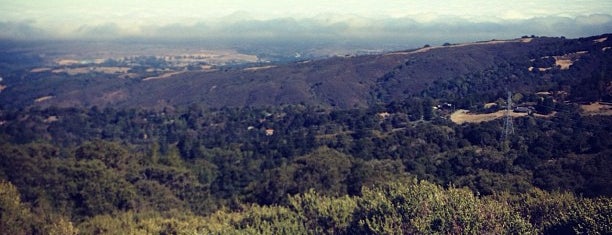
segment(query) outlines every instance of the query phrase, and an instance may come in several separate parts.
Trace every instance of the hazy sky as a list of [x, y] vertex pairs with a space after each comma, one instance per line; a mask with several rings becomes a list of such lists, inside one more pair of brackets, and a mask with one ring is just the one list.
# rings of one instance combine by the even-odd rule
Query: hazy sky
[[531, 34], [557, 36], [562, 35], [571, 37], [612, 32], [612, 0], [585, 0], [581, 1], [547, 0], [536, 1], [508, 0], [499, 1], [485, 0], [442, 1], [438, 0], [357, 0], [353, 1], [337, 0], [272, 0], [266, 1], [244, 0], [72, 0], [0, 0], [0, 38], [22, 39], [51, 37], [60, 38], [180, 37], [262, 37], [266, 38], [307, 36], [329, 38], [358, 38], [398, 36], [407, 37], [429, 34], [433, 37], [465, 38], [521, 36], [515, 34]]

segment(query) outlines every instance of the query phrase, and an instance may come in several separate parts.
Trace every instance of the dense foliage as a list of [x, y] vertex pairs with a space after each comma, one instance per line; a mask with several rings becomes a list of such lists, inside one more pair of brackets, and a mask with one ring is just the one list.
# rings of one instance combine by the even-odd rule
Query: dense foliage
[[54, 229], [85, 233], [120, 233], [115, 231], [151, 232], [170, 231], [202, 231], [213, 233], [387, 233], [391, 231], [407, 233], [479, 233], [585, 231], [609, 232], [612, 163], [608, 160], [611, 152], [610, 116], [582, 116], [574, 105], [555, 104], [556, 115], [548, 118], [529, 116], [515, 119], [515, 134], [505, 141], [500, 140], [502, 121], [457, 125], [444, 118], [445, 109], [434, 110], [426, 107], [440, 101], [417, 98], [368, 109], [350, 110], [330, 110], [301, 105], [284, 107], [204, 109], [194, 105], [182, 109], [161, 111], [100, 109], [33, 109], [2, 112], [0, 166], [7, 200], [3, 214], [3, 226], [26, 233], [45, 233]]
[[612, 202], [609, 198], [585, 199], [566, 193], [549, 193], [535, 189], [525, 193], [513, 196], [505, 194], [484, 197], [475, 195], [470, 190], [451, 187], [446, 189], [426, 181], [393, 182], [371, 188], [364, 187], [360, 196], [346, 196], [337, 197], [321, 195], [314, 190], [288, 197], [288, 203], [280, 205], [237, 204], [238, 210], [222, 208], [207, 216], [195, 215], [189, 212], [173, 210], [168, 212], [130, 209], [95, 215], [79, 222], [77, 226], [62, 215], [48, 211], [41, 211], [38, 207], [30, 208], [20, 201], [18, 191], [12, 184], [4, 182], [0, 184], [0, 205], [3, 210], [0, 226], [7, 234], [202, 234], [389, 234], [429, 234], [433, 233], [456, 234], [566, 234], [570, 233], [605, 234], [612, 232]]

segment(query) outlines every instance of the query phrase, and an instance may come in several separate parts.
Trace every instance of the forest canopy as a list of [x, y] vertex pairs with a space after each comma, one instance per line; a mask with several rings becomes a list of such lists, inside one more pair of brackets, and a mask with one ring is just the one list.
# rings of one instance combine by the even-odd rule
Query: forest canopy
[[15, 120], [1, 126], [3, 198], [2, 226], [17, 234], [44, 233], [58, 229], [72, 233], [114, 233], [118, 231], [133, 231], [137, 233], [162, 233], [166, 231], [198, 231], [206, 233], [378, 233], [398, 232], [403, 233], [465, 233], [470, 231], [478, 233], [532, 232], [557, 234], [568, 231], [610, 233], [611, 207], [610, 120], [608, 116], [585, 116], [573, 105], [556, 107], [557, 115], [550, 118], [527, 116], [513, 120], [515, 133], [506, 140], [500, 138], [503, 128], [502, 119], [476, 124], [454, 124], [435, 111], [428, 122], [423, 116], [413, 122], [404, 110], [410, 110], [417, 99], [369, 109], [335, 110], [299, 105], [278, 107], [206, 109], [194, 105], [180, 109], [163, 111], [99, 109], [32, 109], [3, 113], [3, 119]]

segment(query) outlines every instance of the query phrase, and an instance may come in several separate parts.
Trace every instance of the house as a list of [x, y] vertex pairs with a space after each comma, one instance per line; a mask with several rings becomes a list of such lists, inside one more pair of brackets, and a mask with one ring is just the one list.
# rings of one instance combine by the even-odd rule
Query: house
[[531, 114], [533, 110], [533, 108], [531, 107], [524, 107], [518, 106], [520, 107], [515, 107], [513, 111], [517, 113], [526, 113]]
[[390, 115], [390, 113], [386, 112], [380, 112], [382, 113], [378, 113], [377, 116], [382, 119], [385, 119], [389, 117]]

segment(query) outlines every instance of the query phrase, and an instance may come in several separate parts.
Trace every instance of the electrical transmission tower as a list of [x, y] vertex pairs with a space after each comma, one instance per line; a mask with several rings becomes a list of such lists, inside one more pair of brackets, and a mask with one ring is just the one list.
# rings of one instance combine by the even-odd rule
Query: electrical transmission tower
[[502, 135], [502, 141], [504, 141], [508, 139], [511, 134], [514, 134], [514, 131], [512, 118], [510, 114], [512, 111], [512, 93], [508, 90], [507, 105], [505, 115], [504, 129]]

